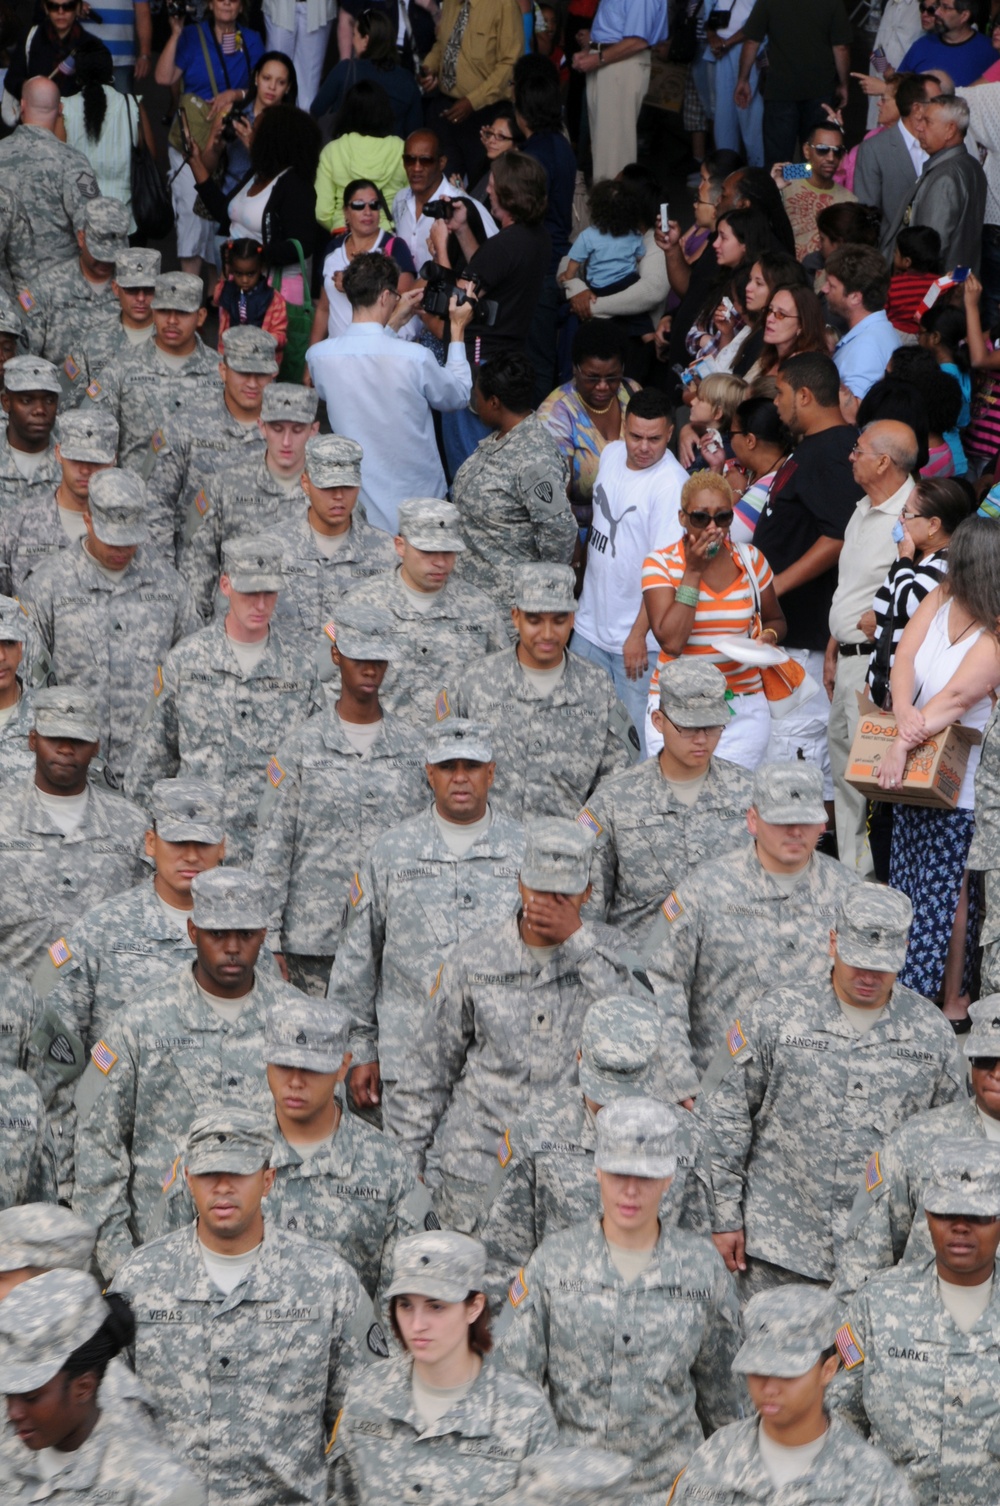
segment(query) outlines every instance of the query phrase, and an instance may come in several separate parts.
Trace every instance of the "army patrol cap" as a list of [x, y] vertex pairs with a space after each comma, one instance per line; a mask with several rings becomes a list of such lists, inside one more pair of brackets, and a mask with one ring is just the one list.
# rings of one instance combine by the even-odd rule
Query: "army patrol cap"
[[597, 1140], [594, 1165], [597, 1169], [623, 1175], [650, 1178], [673, 1177], [677, 1163], [675, 1145], [679, 1121], [673, 1109], [653, 1098], [636, 1096], [609, 1104], [597, 1117]]
[[20, 337], [24, 329], [24, 323], [18, 308], [6, 293], [0, 288], [0, 333]]
[[430, 729], [427, 740], [425, 759], [428, 764], [436, 765], [452, 760], [462, 760], [479, 763], [493, 762], [492, 733], [488, 724], [459, 718], [448, 718]]
[[130, 248], [119, 253], [115, 260], [115, 280], [121, 288], [128, 290], [147, 288], [154, 288], [161, 272], [161, 256], [159, 252], [144, 248]]
[[577, 605], [575, 594], [575, 574], [570, 566], [556, 563], [536, 562], [526, 562], [516, 569], [514, 584], [514, 605], [522, 611], [529, 613], [575, 613]]
[[249, 1175], [268, 1165], [273, 1149], [273, 1132], [270, 1121], [252, 1110], [235, 1107], [212, 1107], [198, 1114], [190, 1125], [184, 1151], [184, 1166], [193, 1176], [218, 1172]]
[[265, 423], [290, 422], [312, 424], [316, 419], [319, 397], [314, 389], [287, 383], [271, 383], [265, 388], [262, 399], [261, 421]]
[[579, 826], [575, 820], [556, 817], [535, 818], [526, 823], [525, 853], [520, 868], [520, 879], [527, 888], [544, 892], [569, 895], [581, 894], [590, 882], [591, 857], [595, 843], [593, 834]]
[[148, 539], [147, 517], [149, 505], [144, 480], [134, 472], [109, 468], [94, 475], [89, 482], [87, 507], [97, 539], [109, 545], [123, 546], [140, 545]]
[[933, 1146], [930, 1155], [930, 1175], [924, 1187], [922, 1199], [924, 1210], [934, 1215], [947, 1216], [967, 1215], [994, 1218], [1000, 1217], [1000, 1145], [976, 1139], [968, 1140], [955, 1137], [944, 1137]]
[[459, 509], [445, 500], [430, 498], [411, 498], [402, 502], [399, 508], [397, 531], [411, 546], [424, 552], [435, 553], [463, 552], [466, 547], [461, 535], [459, 524]]
[[224, 331], [221, 341], [224, 362], [232, 370], [246, 374], [276, 375], [278, 368], [276, 357], [276, 340], [272, 334], [253, 325], [232, 325]]
[[81, 227], [84, 233], [87, 249], [96, 261], [112, 265], [127, 250], [130, 219], [129, 212], [121, 201], [112, 197], [99, 197], [88, 201], [83, 214]]
[[621, 1496], [632, 1471], [632, 1461], [620, 1454], [584, 1447], [558, 1446], [527, 1456], [520, 1465], [515, 1486], [496, 1501], [496, 1506], [597, 1506]]
[[753, 782], [752, 804], [763, 821], [776, 825], [826, 824], [827, 815], [823, 799], [823, 778], [820, 769], [814, 764], [800, 760], [760, 764], [755, 772]]
[[194, 903], [191, 918], [196, 927], [214, 931], [247, 930], [253, 931], [267, 928], [270, 910], [268, 887], [264, 881], [249, 870], [219, 867], [197, 874], [192, 881], [191, 890]]
[[726, 698], [727, 682], [721, 671], [713, 664], [692, 656], [682, 656], [661, 666], [659, 673], [659, 709], [675, 726], [688, 729], [695, 728], [724, 727], [732, 715]]
[[157, 835], [164, 841], [174, 843], [194, 842], [218, 845], [224, 838], [224, 792], [221, 787], [195, 776], [183, 776], [158, 780], [152, 785], [151, 808], [153, 825]]
[[5, 363], [3, 371], [3, 384], [8, 392], [24, 392], [41, 391], [61, 393], [57, 369], [51, 362], [34, 355], [16, 356]]
[[341, 598], [336, 607], [333, 625], [334, 642], [339, 652], [350, 659], [364, 661], [391, 661], [395, 656], [392, 642], [381, 636], [385, 623], [385, 614], [373, 604], [350, 600], [349, 595]]
[[265, 1063], [287, 1067], [299, 1067], [319, 1073], [337, 1073], [341, 1068], [349, 1034], [350, 1020], [346, 1010], [327, 1000], [315, 1000], [303, 998], [290, 1003], [282, 999], [281, 1006], [268, 1008], [265, 1026]]
[[9, 1272], [29, 1268], [86, 1270], [96, 1243], [97, 1229], [64, 1207], [46, 1203], [30, 1203], [3, 1209], [0, 1213], [0, 1272]]
[[235, 536], [224, 541], [222, 551], [222, 567], [233, 589], [240, 593], [277, 592], [285, 585], [284, 549], [280, 539], [272, 535]]
[[603, 1105], [620, 1098], [645, 1096], [651, 1084], [661, 1033], [661, 1017], [653, 1006], [638, 997], [618, 996], [593, 1003], [583, 1017], [579, 1082], [583, 1093], [595, 1103]]
[[34, 727], [37, 733], [46, 738], [64, 737], [85, 742], [98, 742], [100, 738], [99, 720], [95, 700], [78, 686], [52, 686], [33, 691]]
[[910, 926], [913, 918], [913, 909], [909, 897], [898, 890], [873, 884], [863, 884], [848, 893], [841, 903], [836, 928], [836, 952], [841, 961], [852, 967], [897, 974], [905, 961]]
[[69, 1356], [100, 1329], [110, 1313], [96, 1279], [81, 1270], [53, 1269], [18, 1285], [0, 1304], [0, 1393], [10, 1395], [34, 1391], [47, 1383], [61, 1370]]
[[452, 1230], [434, 1230], [406, 1237], [398, 1242], [393, 1256], [393, 1277], [386, 1294], [387, 1299], [404, 1294], [416, 1294], [447, 1302], [462, 1302], [472, 1292], [483, 1291], [485, 1286], [486, 1252], [480, 1241]]
[[314, 436], [307, 441], [305, 451], [305, 469], [310, 481], [319, 489], [342, 487], [361, 487], [361, 463], [363, 456], [362, 446], [354, 440], [342, 435], [329, 434]]
[[963, 1052], [967, 1059], [986, 1058], [1000, 1058], [1000, 994], [990, 994], [969, 1005], [968, 1013], [972, 1027], [961, 1039]]
[[118, 447], [119, 431], [117, 422], [109, 412], [95, 407], [88, 412], [78, 409], [70, 410], [59, 416], [55, 435], [62, 459], [98, 464], [109, 465], [114, 463]]
[[0, 642], [18, 642], [23, 643], [27, 642], [28, 619], [19, 602], [13, 598], [0, 595]]
[[204, 286], [201, 278], [192, 274], [177, 271], [157, 276], [154, 285], [154, 295], [150, 304], [153, 310], [195, 313], [201, 308], [204, 296]]
[[748, 1301], [743, 1314], [744, 1341], [731, 1364], [733, 1372], [791, 1379], [807, 1375], [825, 1351], [833, 1347], [840, 1320], [838, 1303], [827, 1290], [807, 1283], [794, 1283], [756, 1294]]

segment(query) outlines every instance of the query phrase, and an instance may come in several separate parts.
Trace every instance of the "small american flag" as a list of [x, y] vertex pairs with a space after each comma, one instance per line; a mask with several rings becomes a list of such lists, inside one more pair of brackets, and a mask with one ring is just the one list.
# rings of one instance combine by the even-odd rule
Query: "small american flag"
[[436, 716], [438, 721], [446, 719], [450, 716], [450, 707], [446, 690], [441, 690], [438, 694], [435, 705], [436, 711]]
[[740, 1021], [736, 1020], [727, 1033], [726, 1039], [730, 1054], [734, 1056], [745, 1047], [746, 1043], [745, 1037], [742, 1031]]
[[671, 893], [663, 903], [661, 909], [667, 920], [672, 922], [683, 913], [683, 907], [674, 890]]
[[584, 808], [576, 819], [578, 824], [585, 829], [593, 833], [595, 837], [600, 835], [602, 831], [602, 826], [593, 815], [589, 808]]
[[281, 767], [276, 758], [272, 757], [267, 766], [267, 776], [273, 787], [277, 788], [286, 776], [286, 771]]
[[851, 1370], [863, 1362], [865, 1357], [858, 1344], [851, 1328], [850, 1324], [845, 1324], [838, 1331], [835, 1338], [835, 1343], [846, 1369]]
[[876, 1150], [867, 1162], [865, 1174], [865, 1180], [866, 1190], [870, 1193], [881, 1184], [883, 1180], [880, 1169], [879, 1154]]
[[92, 1050], [92, 1061], [105, 1075], [109, 1073], [119, 1058], [111, 1051], [103, 1040], [99, 1040]]
[[65, 964], [71, 957], [71, 952], [67, 945], [65, 938], [60, 938], [48, 949], [50, 958], [54, 966], [58, 968]]
[[238, 32], [224, 32], [222, 38], [222, 52], [226, 55], [231, 55], [239, 51], [242, 44], [242, 40]]

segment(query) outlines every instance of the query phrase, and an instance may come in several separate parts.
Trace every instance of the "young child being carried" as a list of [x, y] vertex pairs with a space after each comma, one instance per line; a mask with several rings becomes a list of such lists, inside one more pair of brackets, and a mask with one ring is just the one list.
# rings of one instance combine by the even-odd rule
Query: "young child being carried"
[[570, 248], [567, 266], [559, 276], [559, 281], [564, 284], [575, 278], [582, 278], [592, 293], [601, 296], [618, 293], [639, 280], [637, 265], [644, 249], [644, 243], [640, 228], [642, 221], [642, 202], [635, 185], [623, 180], [607, 179], [595, 184], [590, 195], [591, 225], [580, 234]]

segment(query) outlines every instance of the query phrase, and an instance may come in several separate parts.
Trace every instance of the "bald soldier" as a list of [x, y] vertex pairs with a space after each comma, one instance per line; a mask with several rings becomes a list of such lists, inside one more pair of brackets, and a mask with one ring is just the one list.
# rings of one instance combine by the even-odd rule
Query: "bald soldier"
[[844, 1235], [859, 1176], [882, 1135], [919, 1112], [948, 1103], [964, 1094], [965, 1074], [952, 1031], [936, 1006], [896, 981], [905, 956], [913, 907], [902, 892], [873, 885], [855, 885], [846, 893], [828, 942], [825, 979], [805, 977], [742, 1004], [725, 1032], [703, 1082], [697, 1108], [709, 1140], [716, 1245], [746, 1294], [796, 1278], [829, 1284], [834, 1276], [834, 1243]]
[[663, 900], [648, 939], [648, 972], [665, 1018], [665, 1054], [671, 1062], [676, 1087], [687, 1097], [697, 1092], [697, 1083], [734, 1016], [750, 1001], [778, 985], [822, 977], [827, 973], [829, 938], [843, 897], [856, 880], [841, 864], [815, 851], [826, 824], [821, 772], [812, 764], [797, 762], [761, 764], [754, 773], [751, 805], [745, 818], [751, 841], [732, 853], [715, 857], [692, 869]]

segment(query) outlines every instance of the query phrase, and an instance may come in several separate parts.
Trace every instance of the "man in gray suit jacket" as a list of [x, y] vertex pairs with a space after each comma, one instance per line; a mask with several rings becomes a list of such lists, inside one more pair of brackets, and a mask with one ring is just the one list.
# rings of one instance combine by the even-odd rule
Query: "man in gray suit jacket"
[[978, 274], [987, 187], [983, 166], [966, 149], [964, 143], [969, 126], [969, 107], [965, 99], [945, 94], [920, 106], [915, 130], [928, 157], [909, 202], [900, 210], [890, 228], [887, 244], [890, 250], [900, 229], [908, 225], [931, 225], [940, 234], [945, 270], [967, 264]]
[[891, 254], [892, 246], [889, 234], [897, 218], [912, 198], [916, 181], [927, 157], [915, 133], [920, 105], [942, 92], [937, 79], [929, 75], [903, 75], [895, 91], [895, 104], [900, 116], [899, 121], [860, 143], [857, 152], [853, 190], [860, 202], [876, 206], [883, 213], [881, 248], [883, 254]]

